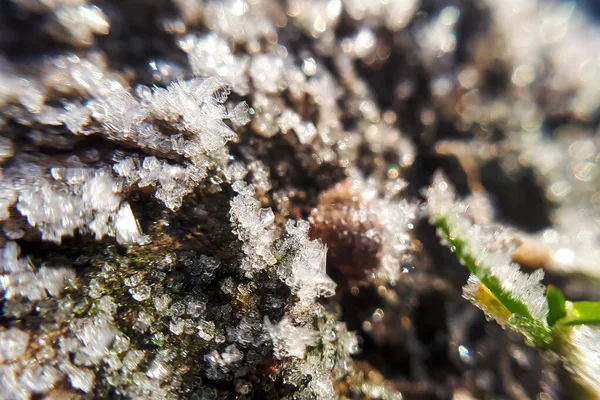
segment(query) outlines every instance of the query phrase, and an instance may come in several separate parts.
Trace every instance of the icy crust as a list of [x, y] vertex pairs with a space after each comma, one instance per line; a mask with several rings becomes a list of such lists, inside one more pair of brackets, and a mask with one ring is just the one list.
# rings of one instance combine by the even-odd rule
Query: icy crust
[[[425, 193], [430, 222], [438, 226], [438, 234], [442, 237], [442, 242], [456, 252], [461, 262], [471, 269], [472, 275], [464, 289], [464, 296], [502, 324], [506, 324], [511, 315], [509, 310], [501, 311], [489, 303], [482, 301], [480, 280], [487, 275], [499, 282], [502, 292], [511, 298], [520, 302], [526, 306], [526, 311], [537, 321], [544, 324], [548, 308], [545, 296], [545, 287], [541, 282], [544, 275], [540, 268], [531, 274], [521, 272], [518, 265], [512, 261], [511, 255], [519, 245], [511, 234], [498, 227], [473, 223], [467, 205], [456, 200], [454, 189], [444, 175], [439, 171], [434, 174], [432, 184]], [[452, 243], [455, 239], [460, 242]], [[508, 315], [501, 315], [507, 311]]]

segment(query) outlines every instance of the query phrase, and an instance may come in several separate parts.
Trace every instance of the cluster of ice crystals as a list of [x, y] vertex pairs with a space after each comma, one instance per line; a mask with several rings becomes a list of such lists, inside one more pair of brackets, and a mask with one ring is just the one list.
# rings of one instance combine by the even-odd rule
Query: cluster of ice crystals
[[[66, 377], [73, 388], [89, 393], [95, 385], [95, 374], [89, 367], [100, 364], [109, 354], [109, 348], [117, 332], [113, 325], [113, 315], [117, 308], [110, 298], [100, 298], [96, 305], [96, 313], [95, 317], [75, 318], [65, 327], [49, 324], [46, 331], [35, 332], [35, 344], [33, 335], [14, 326], [0, 333], [0, 375], [7, 398], [30, 398], [30, 392], [42, 394], [53, 388], [56, 382]], [[33, 302], [49, 298], [59, 297], [63, 289], [74, 276], [74, 270], [48, 267], [35, 268], [27, 258], [19, 258], [19, 247], [13, 242], [7, 242], [2, 251], [2, 288], [1, 292], [7, 301], [21, 301], [26, 298]], [[35, 354], [28, 355], [27, 350], [30, 345], [40, 347]], [[49, 340], [48, 335], [54, 338]]]
[[[103, 124], [116, 139], [136, 141], [140, 147], [153, 149], [158, 147], [161, 143], [155, 143], [158, 138], [171, 144], [162, 151], [174, 150], [182, 153], [193, 160], [195, 153], [210, 153], [222, 148], [227, 142], [236, 138], [235, 134], [222, 120], [227, 119], [237, 124], [246, 124], [249, 120], [247, 114], [248, 107], [243, 103], [229, 112], [224, 104], [229, 94], [229, 88], [220, 78], [210, 77], [171, 82], [167, 88], [149, 87], [141, 85], [136, 88], [137, 98], [125, 88], [116, 90], [106, 97], [93, 100], [88, 104], [94, 118]], [[179, 149], [173, 137], [164, 137], [155, 126], [142, 123], [144, 121], [165, 122], [176, 131], [186, 135], [187, 140], [183, 149]]]
[[142, 239], [137, 223], [128, 204], [124, 202], [119, 194], [122, 189], [121, 183], [105, 170], [75, 167], [54, 167], [47, 170], [29, 162], [6, 170], [1, 184], [3, 188], [5, 202], [2, 206], [7, 207], [16, 202], [16, 208], [27, 220], [30, 225], [40, 230], [43, 239], [60, 243], [62, 237], [74, 235], [77, 230], [93, 233], [99, 239], [106, 235], [116, 236], [120, 242], [138, 241]]
[[356, 252], [375, 253], [377, 265], [355, 265], [355, 269], [367, 271], [378, 266], [376, 276], [393, 284], [400, 278], [402, 262], [411, 249], [411, 230], [417, 213], [418, 203], [397, 199], [398, 193], [406, 186], [406, 182], [399, 178], [389, 181], [385, 186], [377, 183], [374, 179], [365, 179], [358, 171], [354, 171], [351, 177], [335, 185], [321, 196], [319, 205], [310, 216], [318, 237], [329, 237], [343, 246], [351, 246]]
[[[133, 93], [118, 75], [111, 73], [102, 57], [92, 55], [88, 58], [80, 58], [73, 55], [49, 59], [45, 81], [27, 80], [14, 78], [15, 68], [7, 65], [7, 84], [0, 101], [20, 101], [32, 110], [40, 111], [35, 117], [39, 123], [51, 126], [65, 126], [74, 133], [79, 135], [100, 134], [110, 140], [126, 144], [155, 155], [141, 159], [136, 156], [117, 155], [113, 170], [125, 180], [115, 179], [109, 168], [91, 168], [75, 157], [64, 163], [49, 163], [44, 168], [32, 161], [22, 162], [5, 170], [0, 185], [0, 218], [9, 219], [8, 208], [14, 205], [32, 227], [37, 228], [42, 234], [43, 239], [58, 242], [65, 236], [73, 236], [75, 232], [90, 233], [99, 239], [107, 235], [116, 236], [119, 242], [140, 242], [142, 238], [137, 222], [121, 193], [130, 189], [132, 185], [156, 187], [155, 196], [172, 209], [177, 209], [181, 204], [183, 197], [192, 191], [206, 176], [206, 168], [223, 158], [223, 148], [227, 142], [236, 139], [236, 134], [223, 120], [228, 120], [235, 127], [249, 122], [249, 108], [245, 102], [232, 106], [225, 104], [229, 93], [229, 86], [216, 76], [173, 81], [167, 88], [138, 86]], [[47, 90], [91, 97], [86, 103], [66, 103], [63, 109], [43, 104]], [[33, 87], [40, 88], [36, 102], [17, 98], [23, 88], [19, 81], [32, 87], [23, 92], [34, 93]], [[0, 156], [6, 159], [15, 155], [13, 143], [5, 138], [1, 143]], [[34, 131], [29, 135], [37, 144], [53, 143], [53, 137]], [[3, 228], [11, 238], [20, 238], [24, 233], [7, 225]], [[187, 160], [182, 164], [168, 162], [161, 157], [175, 158], [183, 157]], [[70, 146], [68, 141], [60, 146]], [[6, 75], [0, 74], [0, 81]]]
[[253, 197], [254, 191], [252, 187], [243, 185], [239, 180], [234, 185], [234, 189], [238, 191], [238, 195], [231, 200], [230, 218], [234, 228], [234, 232], [239, 237], [243, 244], [244, 253], [248, 256], [247, 261], [251, 269], [261, 269], [269, 265], [275, 264], [276, 259], [273, 253], [273, 243], [277, 236], [277, 232], [273, 230], [274, 220], [274, 215], [271, 208], [261, 208], [260, 202]]
[[318, 240], [310, 240], [308, 233], [310, 225], [307, 221], [299, 220], [298, 221], [288, 220], [286, 226], [287, 237], [283, 241], [282, 248], [289, 253], [284, 262], [285, 268], [280, 271], [280, 275], [285, 283], [289, 286], [302, 302], [311, 302], [318, 296], [329, 297], [335, 294], [336, 283], [327, 275], [326, 270], [327, 246], [322, 243]]
[[[377, 236], [381, 246], [380, 254], [381, 258], [380, 270], [390, 282], [395, 282], [399, 277], [402, 256], [410, 249], [410, 228], [416, 217], [418, 203], [411, 203], [406, 200], [397, 201], [391, 198], [397, 191], [385, 190], [386, 195], [382, 197], [378, 194], [377, 185], [373, 182], [365, 181], [358, 177], [354, 182], [353, 190], [360, 195], [360, 208], [354, 217], [362, 221], [368, 220], [375, 221], [376, 227], [366, 234]], [[405, 182], [398, 182], [399, 190], [405, 186]]]
[[217, 76], [232, 87], [235, 91], [241, 95], [248, 94], [249, 90], [248, 79], [245, 74], [249, 60], [247, 56], [243, 57], [239, 57], [234, 54], [226, 41], [214, 32], [203, 36], [198, 36], [191, 34], [186, 36], [180, 40], [179, 45], [184, 52], [186, 52], [194, 74], [198, 76]]
[[7, 242], [1, 250], [0, 267], [0, 291], [5, 299], [26, 298], [32, 301], [44, 299], [49, 296], [56, 296], [67, 286], [69, 282], [75, 275], [73, 270], [64, 268], [58, 268], [42, 267], [36, 270], [28, 257], [20, 257], [20, 247], [14, 242]]
[[191, 164], [184, 166], [176, 164], [170, 164], [164, 160], [159, 159], [153, 156], [145, 157], [142, 161], [136, 156], [124, 158], [112, 167], [118, 175], [124, 178], [129, 186], [136, 185], [141, 188], [151, 186], [156, 187], [155, 197], [160, 200], [170, 209], [175, 210], [181, 206], [183, 198], [192, 191], [195, 186], [207, 176], [206, 169]]
[[247, 112], [245, 118], [242, 110], [249, 110], [243, 102], [233, 113], [229, 113], [224, 104], [229, 94], [229, 87], [216, 77], [209, 78], [195, 78], [184, 81], [175, 81], [166, 88], [152, 88], [151, 92], [147, 87], [139, 86], [136, 91], [141, 98], [144, 106], [148, 107], [150, 116], [157, 120], [161, 120], [170, 124], [179, 132], [188, 132], [195, 135], [201, 146], [201, 150], [208, 153], [223, 147], [226, 142], [236, 138], [235, 133], [222, 121], [229, 118], [235, 123], [243, 124], [248, 122]]
[[[517, 264], [512, 262], [511, 254], [517, 249], [517, 243], [512, 235], [495, 226], [474, 224], [468, 212], [468, 206], [456, 200], [456, 196], [452, 185], [439, 170], [435, 175], [431, 186], [425, 193], [427, 199], [429, 216], [433, 223], [443, 217], [450, 228], [449, 236], [463, 240], [466, 244], [466, 251], [473, 257], [478, 268], [487, 269], [490, 275], [498, 279], [504, 292], [525, 304], [530, 313], [536, 320], [544, 321], [548, 308], [545, 296], [545, 287], [541, 282], [544, 275], [543, 270], [540, 269], [531, 274], [522, 273]], [[476, 277], [472, 277], [465, 289], [465, 297], [473, 301], [477, 299], [473, 294], [478, 287]], [[477, 304], [480, 308], [485, 309], [485, 305]]]
[[269, 319], [265, 316], [264, 326], [273, 342], [275, 356], [279, 359], [286, 357], [304, 358], [305, 352], [307, 346], [314, 346], [317, 342], [319, 336], [318, 332], [308, 328], [296, 326], [290, 321], [288, 317], [284, 317], [279, 323], [272, 324]]

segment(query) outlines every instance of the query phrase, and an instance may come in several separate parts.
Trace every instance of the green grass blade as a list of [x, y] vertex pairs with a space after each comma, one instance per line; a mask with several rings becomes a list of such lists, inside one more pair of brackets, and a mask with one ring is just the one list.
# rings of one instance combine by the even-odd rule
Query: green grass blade
[[563, 323], [567, 325], [585, 325], [600, 324], [600, 302], [574, 302], [569, 305], [566, 316]]
[[566, 305], [566, 301], [562, 293], [559, 289], [555, 287], [550, 285], [547, 290], [546, 295], [549, 310], [547, 316], [547, 321], [548, 325], [552, 327], [556, 323], [567, 315]]

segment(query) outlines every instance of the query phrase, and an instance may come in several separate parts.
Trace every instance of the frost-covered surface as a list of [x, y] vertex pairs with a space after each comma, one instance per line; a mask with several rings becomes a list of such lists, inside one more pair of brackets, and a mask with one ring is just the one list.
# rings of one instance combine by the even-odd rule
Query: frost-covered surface
[[[547, 332], [543, 279], [548, 279], [575, 300], [597, 298], [597, 283], [571, 276], [580, 273], [598, 278], [599, 210], [597, 116], [600, 109], [597, 59], [600, 32], [580, 6], [556, 1], [285, 0], [150, 0], [146, 1], [8, 0], [0, 5], [0, 291], [0, 398], [234, 398], [275, 399], [572, 398], [563, 367], [533, 351], [523, 339], [488, 322], [460, 293], [503, 324], [526, 333], [531, 321], [543, 321], [535, 328]], [[467, 277], [450, 251], [441, 248], [432, 227], [442, 217], [452, 237], [465, 237], [465, 251], [531, 314], [525, 321], [482, 301], [482, 275]], [[594, 386], [595, 326], [574, 329], [571, 368]], [[547, 270], [526, 271], [516, 263]]]

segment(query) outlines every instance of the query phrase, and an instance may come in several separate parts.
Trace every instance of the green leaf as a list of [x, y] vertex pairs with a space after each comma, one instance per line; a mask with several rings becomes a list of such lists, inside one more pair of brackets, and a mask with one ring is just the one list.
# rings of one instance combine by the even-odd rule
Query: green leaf
[[546, 297], [548, 305], [547, 323], [551, 327], [567, 315], [566, 302], [564, 297], [561, 291], [557, 288], [551, 285], [549, 285], [546, 293]]
[[572, 326], [574, 325], [593, 324], [600, 324], [600, 302], [575, 302], [568, 305], [567, 310], [567, 315], [561, 323]]

